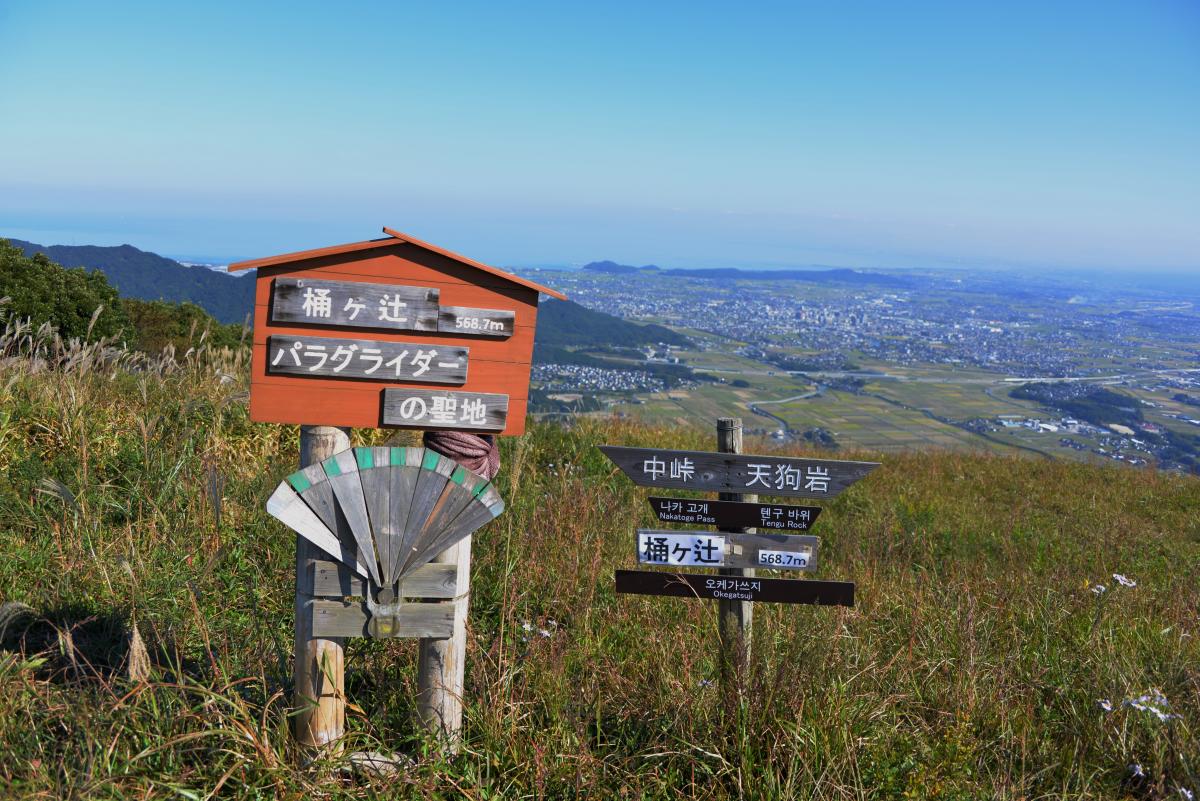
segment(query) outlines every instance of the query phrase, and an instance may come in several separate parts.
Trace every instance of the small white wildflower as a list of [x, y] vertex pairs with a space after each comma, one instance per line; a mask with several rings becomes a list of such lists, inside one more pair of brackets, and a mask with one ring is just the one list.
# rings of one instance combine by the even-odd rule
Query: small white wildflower
[[522, 629], [526, 632], [531, 632], [533, 629], [533, 625], [528, 621], [524, 621], [522, 624]]
[[1167, 712], [1169, 705], [1168, 699], [1158, 690], [1153, 690], [1149, 693], [1144, 694], [1136, 698], [1129, 699], [1123, 702], [1123, 706], [1152, 714], [1162, 723], [1179, 717], [1179, 715]]
[[1137, 582], [1128, 578], [1122, 574], [1115, 573], [1111, 576], [1119, 585], [1126, 587], [1137, 587]]
[[1138, 778], [1145, 776], [1142, 766], [1137, 763], [1133, 763], [1128, 766], [1128, 770], [1131, 777]]
[[552, 632], [546, 629], [539, 629], [538, 633], [541, 637], [545, 638], [549, 638], [552, 636]]
[[702, 679], [698, 684], [699, 687], [708, 687], [713, 685], [713, 681], [709, 679]]
[[1176, 788], [1180, 796], [1187, 801], [1194, 801], [1194, 793], [1190, 790], [1181, 786]]
[[1098, 584], [1091, 587], [1092, 592], [1097, 595], [1101, 595], [1107, 591], [1107, 587], [1100, 584]]
[[1097, 702], [1100, 707], [1106, 712], [1112, 712], [1114, 707], [1112, 703], [1109, 699], [1099, 699]]
[[554, 628], [558, 626], [557, 620], [553, 619], [549, 619], [548, 618], [547, 623], [551, 628]]

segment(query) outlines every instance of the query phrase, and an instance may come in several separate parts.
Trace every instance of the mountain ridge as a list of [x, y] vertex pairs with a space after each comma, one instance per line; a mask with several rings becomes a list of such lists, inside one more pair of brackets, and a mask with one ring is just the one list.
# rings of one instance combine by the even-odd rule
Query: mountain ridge
[[911, 282], [900, 276], [845, 268], [832, 267], [815, 269], [745, 269], [733, 267], [721, 268], [662, 268], [652, 264], [641, 267], [621, 264], [608, 260], [585, 263], [582, 270], [617, 275], [628, 275], [640, 273], [653, 273], [660, 276], [724, 280], [791, 280], [815, 283], [835, 283], [872, 284], [890, 286], [906, 286]]
[[10, 237], [9, 242], [31, 256], [39, 252], [66, 268], [83, 268], [102, 272], [123, 297], [174, 302], [191, 302], [203, 308], [221, 323], [244, 323], [252, 313], [254, 304], [254, 281], [243, 276], [228, 275], [203, 267], [188, 267], [172, 259], [126, 244], [118, 246], [70, 245], [42, 245]]

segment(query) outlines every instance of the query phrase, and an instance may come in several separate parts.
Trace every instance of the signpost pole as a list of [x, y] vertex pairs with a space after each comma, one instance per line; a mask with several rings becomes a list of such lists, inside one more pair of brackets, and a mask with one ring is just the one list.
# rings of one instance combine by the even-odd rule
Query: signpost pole
[[[721, 678], [724, 692], [736, 688], [740, 696], [743, 672], [750, 664], [753, 603], [749, 600], [718, 600], [718, 626], [721, 649]], [[743, 433], [741, 418], [719, 418], [717, 422], [717, 434], [718, 450], [722, 453], [741, 454], [743, 447]], [[725, 576], [754, 577], [754, 568], [720, 568], [718, 573]], [[721, 492], [719, 496], [721, 500], [757, 502], [757, 495]], [[739, 528], [732, 531], [752, 534], [753, 528]]]
[[[302, 537], [297, 535], [296, 545], [295, 638], [294, 665], [294, 736], [308, 757], [321, 749], [336, 745], [344, 733], [345, 707], [344, 682], [344, 638], [318, 638], [313, 635], [313, 616], [311, 606], [314, 593], [312, 563], [324, 557]], [[349, 429], [330, 426], [300, 426], [300, 468], [306, 468], [350, 447]]]
[[433, 563], [456, 564], [458, 594], [454, 600], [452, 635], [446, 639], [420, 638], [418, 643], [417, 712], [427, 731], [441, 738], [448, 753], [458, 753], [462, 723], [466, 637], [466, 623], [469, 601], [469, 587], [471, 548], [471, 537], [468, 536], [433, 559]]

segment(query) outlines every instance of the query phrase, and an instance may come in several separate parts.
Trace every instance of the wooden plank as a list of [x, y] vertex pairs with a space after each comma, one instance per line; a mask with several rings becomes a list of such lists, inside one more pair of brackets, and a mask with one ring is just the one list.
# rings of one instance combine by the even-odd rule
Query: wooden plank
[[[429, 563], [416, 568], [400, 582], [397, 597], [417, 599], [452, 599], [457, 595], [456, 567], [452, 565]], [[313, 595], [319, 597], [341, 598], [346, 597], [365, 597], [370, 585], [358, 575], [354, 575], [343, 566], [333, 561], [318, 560], [312, 563], [313, 577]]]
[[731, 600], [778, 603], [853, 606], [855, 584], [851, 582], [725, 576], [645, 571], [617, 570], [615, 574], [615, 592], [622, 593], [693, 598], [722, 601]]
[[358, 547], [358, 559], [364, 563], [377, 584], [382, 583], [375, 551], [372, 533], [356, 459], [353, 450], [347, 449], [327, 459], [321, 463], [338, 503], [338, 508], [349, 525]]
[[341, 379], [366, 379], [379, 382], [408, 382], [461, 385], [467, 380], [469, 348], [444, 346], [437, 343], [399, 342], [331, 337], [271, 335], [267, 341], [268, 375], [316, 376]]
[[497, 394], [398, 388], [389, 388], [384, 391], [382, 421], [387, 426], [427, 429], [444, 429], [495, 432], [504, 430], [508, 419], [509, 396]]
[[437, 330], [444, 333], [457, 334], [461, 336], [473, 336], [507, 338], [513, 335], [515, 323], [515, 311], [458, 306], [441, 306], [439, 312]]
[[762, 534], [750, 533], [638, 529], [636, 533], [638, 563], [650, 565], [663, 565], [723, 568], [757, 568], [803, 570], [810, 571], [816, 569], [820, 538], [806, 535]]
[[736, 493], [745, 492], [816, 498], [833, 498], [878, 467], [878, 463], [866, 462], [673, 450], [602, 445], [599, 449], [639, 486]]
[[365, 566], [358, 562], [353, 551], [345, 548], [339, 538], [325, 525], [286, 481], [279, 485], [267, 502], [267, 511], [294, 531], [331, 557], [342, 560], [346, 565], [366, 576], [368, 572]]
[[493, 485], [477, 477], [481, 484], [473, 482], [472, 494], [476, 496], [474, 502], [470, 503], [451, 521], [445, 525], [425, 550], [414, 555], [413, 563], [419, 564], [421, 559], [427, 558], [428, 554], [450, 549], [455, 542], [468, 536], [500, 515], [505, 507], [504, 502]]
[[[489, 489], [494, 491], [487, 480], [460, 466], [451, 477], [451, 483], [446, 486], [453, 494], [449, 497], [445, 497], [426, 524], [426, 531], [423, 537], [431, 541], [439, 552], [448, 549], [453, 543], [442, 539], [455, 529], [455, 523], [471, 504], [476, 502], [486, 505], [489, 500], [499, 500], [499, 495], [495, 492], [495, 499], [490, 495], [480, 499]], [[417, 558], [419, 562], [425, 555], [419, 554]]]
[[389, 449], [381, 447], [356, 447], [354, 451], [373, 542], [378, 562], [381, 586], [385, 585], [391, 558], [389, 532], [391, 527], [390, 510], [391, 470], [389, 464]]
[[416, 566], [412, 558], [417, 552], [426, 548], [428, 543], [422, 540], [427, 522], [450, 477], [459, 466], [455, 461], [426, 448], [422, 453], [421, 471], [417, 478], [406, 521], [402, 548], [397, 558], [400, 564], [397, 575], [402, 577], [407, 571]]
[[420, 466], [423, 456], [424, 448], [408, 448], [393, 449], [391, 458], [394, 484], [390, 498], [392, 529], [390, 535], [390, 563], [385, 582], [389, 585], [396, 583], [404, 559], [407, 518], [418, 478], [421, 472]]
[[765, 528], [778, 530], [805, 531], [813, 525], [821, 511], [820, 507], [759, 503], [750, 503], [650, 496], [648, 501], [660, 521], [696, 525], [714, 525], [724, 529], [751, 528]]
[[[309, 604], [314, 635], [321, 637], [344, 637], [367, 636], [367, 624], [370, 618], [365, 602], [313, 599]], [[455, 604], [444, 602], [430, 603], [403, 603], [399, 605], [396, 616], [396, 637], [427, 637], [448, 638], [453, 633]]]
[[[369, 428], [406, 428], [425, 429], [424, 425], [397, 425], [384, 422], [382, 415], [382, 398], [379, 390], [367, 385], [365, 392], [348, 392], [341, 389], [326, 389], [298, 392], [296, 386], [298, 382], [289, 380], [291, 385], [267, 384], [253, 384], [250, 403], [252, 419], [261, 422], [286, 423], [303, 423], [330, 414], [337, 414], [346, 426]], [[501, 435], [518, 435], [524, 432], [528, 401], [523, 397], [510, 396], [506, 425]], [[357, 388], [349, 382], [343, 382], [343, 386]]]
[[297, 323], [324, 327], [363, 328], [410, 331], [438, 331], [439, 289], [391, 283], [352, 282], [310, 278], [278, 277], [273, 280], [270, 320], [274, 323]]
[[286, 481], [299, 492], [302, 499], [331, 531], [334, 532], [340, 545], [340, 551], [327, 551], [329, 555], [348, 565], [358, 564], [363, 575], [368, 575], [365, 559], [360, 555], [349, 524], [339, 508], [327, 476], [320, 463], [309, 465], [296, 473], [287, 477]]

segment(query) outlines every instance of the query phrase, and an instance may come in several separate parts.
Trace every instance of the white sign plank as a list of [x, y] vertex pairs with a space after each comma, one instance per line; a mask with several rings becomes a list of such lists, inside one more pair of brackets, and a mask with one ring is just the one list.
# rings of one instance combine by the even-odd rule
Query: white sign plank
[[638, 558], [640, 563], [646, 564], [690, 566], [719, 566], [723, 564], [725, 551], [725, 536], [696, 532], [675, 533], [662, 531], [640, 530], [638, 534]]

